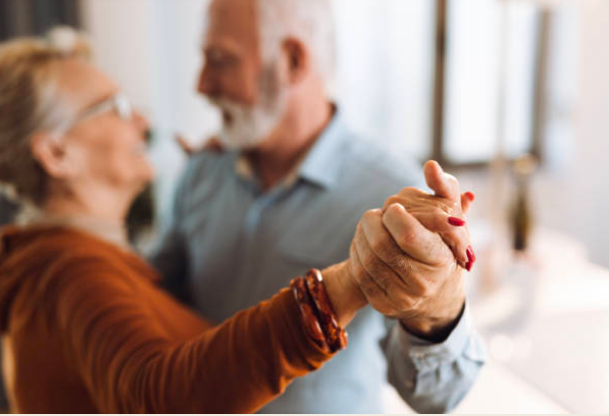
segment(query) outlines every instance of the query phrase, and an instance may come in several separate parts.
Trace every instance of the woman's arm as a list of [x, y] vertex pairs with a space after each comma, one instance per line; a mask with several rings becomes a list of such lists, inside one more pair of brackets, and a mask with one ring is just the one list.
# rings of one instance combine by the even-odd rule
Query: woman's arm
[[[56, 317], [59, 329], [64, 338], [65, 353], [75, 364], [99, 410], [103, 412], [185, 412], [225, 412], [234, 413], [253, 412], [280, 394], [292, 380], [318, 368], [333, 355], [322, 351], [308, 336], [302, 323], [299, 309], [292, 292], [286, 289], [271, 299], [236, 315], [222, 324], [185, 343], [175, 342], [155, 320], [154, 314], [140, 299], [136, 288], [127, 280], [120, 277], [120, 271], [102, 260], [87, 260], [63, 269], [62, 278], [57, 279]], [[353, 316], [358, 306], [340, 307], [343, 315]], [[329, 282], [339, 280], [340, 271], [328, 275]]]

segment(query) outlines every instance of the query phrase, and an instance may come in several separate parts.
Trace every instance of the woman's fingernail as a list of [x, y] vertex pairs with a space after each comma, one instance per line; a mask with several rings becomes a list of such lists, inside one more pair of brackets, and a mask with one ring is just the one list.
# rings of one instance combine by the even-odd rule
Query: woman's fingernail
[[469, 273], [472, 270], [473, 266], [476, 261], [476, 256], [471, 246], [469, 246], [466, 251], [466, 256], [467, 254], [468, 261], [466, 264], [466, 269]]
[[476, 256], [474, 251], [471, 245], [467, 248], [467, 252], [468, 260], [475, 262], [476, 260]]
[[449, 217], [448, 220], [449, 224], [450, 224], [457, 227], [461, 227], [466, 225], [466, 223], [463, 219], [456, 217]]
[[471, 192], [466, 192], [465, 195], [471, 202], [474, 202], [475, 200], [475, 194]]

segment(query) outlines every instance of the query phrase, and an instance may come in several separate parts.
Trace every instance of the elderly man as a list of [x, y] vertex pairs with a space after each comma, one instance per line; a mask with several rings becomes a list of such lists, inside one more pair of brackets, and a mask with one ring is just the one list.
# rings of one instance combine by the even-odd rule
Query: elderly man
[[[153, 262], [165, 276], [171, 291], [191, 302], [205, 317], [219, 321], [265, 298], [287, 284], [286, 276], [299, 276], [311, 265], [321, 268], [347, 257], [350, 251], [350, 242], [361, 215], [404, 187], [421, 184], [420, 167], [408, 159], [388, 154], [371, 141], [364, 141], [345, 126], [339, 110], [328, 98], [328, 87], [334, 67], [333, 30], [330, 0], [213, 0], [209, 10], [209, 24], [203, 49], [205, 61], [199, 80], [199, 91], [221, 110], [224, 125], [219, 139], [225, 151], [206, 151], [193, 156], [177, 193], [173, 224]], [[294, 383], [285, 394], [262, 411], [274, 413], [382, 413], [381, 387], [387, 379], [411, 407], [420, 412], [445, 412], [453, 408], [471, 387], [484, 361], [484, 351], [471, 323], [462, 287], [456, 290], [417, 294], [414, 302], [400, 314], [387, 310], [387, 318], [371, 309], [349, 325], [350, 348], [318, 372]], [[373, 306], [376, 296], [397, 296], [400, 289], [363, 288]], [[470, 269], [475, 258], [470, 248], [455, 256], [462, 266]]]

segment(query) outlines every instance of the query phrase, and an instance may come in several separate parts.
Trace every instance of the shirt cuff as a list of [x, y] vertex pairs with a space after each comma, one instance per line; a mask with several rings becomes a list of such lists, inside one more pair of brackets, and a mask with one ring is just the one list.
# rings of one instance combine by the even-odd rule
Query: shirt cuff
[[485, 352], [473, 339], [475, 335], [469, 304], [466, 302], [463, 312], [458, 323], [449, 336], [444, 342], [437, 344], [424, 340], [411, 334], [399, 323], [394, 326], [393, 332], [391, 339], [399, 342], [402, 352], [410, 358], [417, 370], [422, 371], [432, 370], [443, 364], [452, 362], [459, 358], [465, 354], [471, 359], [479, 361], [485, 361]]

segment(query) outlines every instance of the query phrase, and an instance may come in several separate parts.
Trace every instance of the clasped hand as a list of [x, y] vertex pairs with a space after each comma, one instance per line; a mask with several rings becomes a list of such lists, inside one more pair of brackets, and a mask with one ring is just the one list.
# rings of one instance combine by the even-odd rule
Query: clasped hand
[[464, 269], [470, 269], [475, 261], [465, 216], [473, 199], [473, 193], [461, 195], [458, 180], [444, 172], [436, 162], [428, 162], [425, 166], [425, 180], [435, 194], [431, 195], [414, 188], [407, 188], [387, 200], [383, 208], [369, 211], [362, 217], [355, 234], [346, 266], [351, 279], [358, 287], [363, 301], [368, 303], [385, 316], [400, 320], [406, 329], [416, 335], [432, 341], [441, 341], [447, 337], [458, 321], [464, 307], [465, 297], [463, 279]]

